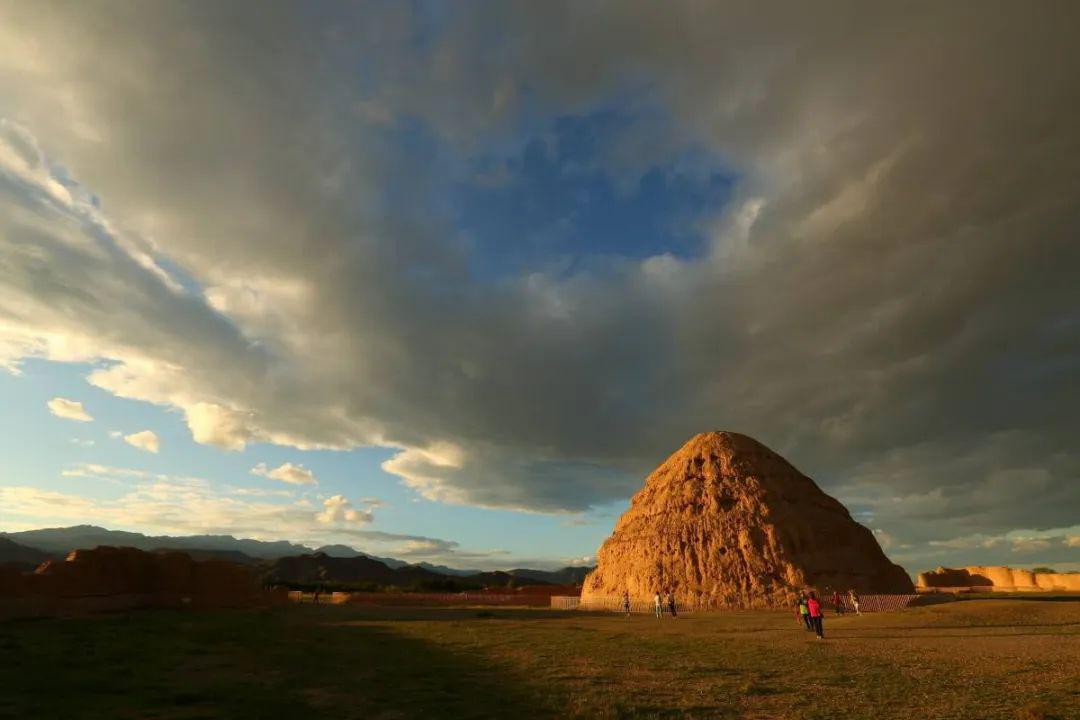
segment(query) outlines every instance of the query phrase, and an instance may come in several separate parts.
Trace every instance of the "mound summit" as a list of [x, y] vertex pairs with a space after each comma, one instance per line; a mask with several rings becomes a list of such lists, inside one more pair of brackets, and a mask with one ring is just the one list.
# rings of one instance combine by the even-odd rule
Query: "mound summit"
[[915, 589], [905, 570], [887, 559], [870, 530], [853, 520], [847, 509], [776, 453], [750, 437], [732, 432], [708, 432], [696, 435], [651, 474], [598, 552], [596, 569], [585, 579], [581, 601], [629, 592], [632, 597], [649, 598], [657, 591], [674, 591], [681, 602], [702, 602], [731, 607], [770, 607], [790, 604], [796, 592], [805, 588], [855, 590], [865, 593], [911, 593]]

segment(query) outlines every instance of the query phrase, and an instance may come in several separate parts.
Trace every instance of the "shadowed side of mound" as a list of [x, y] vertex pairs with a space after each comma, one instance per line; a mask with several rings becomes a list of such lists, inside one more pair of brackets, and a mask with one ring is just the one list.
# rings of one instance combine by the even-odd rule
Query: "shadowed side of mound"
[[776, 607], [789, 605], [796, 593], [808, 588], [867, 593], [912, 593], [914, 588], [905, 570], [887, 559], [870, 530], [856, 522], [844, 506], [777, 454], [751, 437], [731, 432], [708, 432], [695, 436], [651, 473], [597, 554], [597, 568], [585, 581], [581, 602], [628, 593], [635, 599], [650, 598], [657, 592], [673, 592], [682, 604], [740, 607]]

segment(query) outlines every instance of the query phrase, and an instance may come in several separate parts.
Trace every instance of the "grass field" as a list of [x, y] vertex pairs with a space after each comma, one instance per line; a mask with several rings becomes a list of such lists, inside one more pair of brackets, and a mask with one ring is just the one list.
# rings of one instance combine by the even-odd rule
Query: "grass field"
[[366, 609], [342, 606], [298, 606], [273, 610], [202, 613], [154, 611], [81, 619], [0, 623], [0, 718], [512, 718], [572, 717], [803, 718], [1080, 718], [1080, 601], [992, 600], [956, 602], [873, 616], [826, 618], [826, 641], [818, 641], [781, 613], [732, 613], [665, 619], [537, 610]]

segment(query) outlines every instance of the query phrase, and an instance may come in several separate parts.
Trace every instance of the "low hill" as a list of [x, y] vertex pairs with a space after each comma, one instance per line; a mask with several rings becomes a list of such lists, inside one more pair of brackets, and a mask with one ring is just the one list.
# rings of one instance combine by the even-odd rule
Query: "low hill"
[[407, 562], [391, 558], [372, 555], [341, 544], [321, 546], [314, 551], [314, 555], [321, 553], [333, 557], [346, 558], [365, 557], [379, 561], [391, 568], [398, 568], [410, 565]]
[[322, 553], [300, 555], [279, 558], [268, 564], [265, 574], [266, 581], [273, 584], [300, 585], [353, 585], [368, 584], [403, 587], [448, 580], [447, 577], [413, 566], [393, 568], [378, 560], [364, 556], [348, 557], [335, 557]]
[[55, 558], [52, 554], [30, 547], [19, 544], [8, 538], [0, 537], [0, 565], [9, 565], [24, 570], [33, 569], [47, 560]]
[[527, 569], [515, 569], [507, 572], [516, 578], [543, 583], [566, 585], [581, 585], [586, 577], [594, 568], [590, 566], [567, 566], [558, 570], [550, 571]]
[[183, 552], [196, 561], [213, 560], [227, 561], [241, 565], [250, 566], [258, 565], [264, 561], [235, 550], [223, 550], [177, 547], [154, 548], [152, 552]]
[[416, 565], [410, 565], [394, 568], [376, 559], [360, 555], [355, 557], [335, 557], [322, 553], [279, 558], [266, 565], [264, 578], [267, 583], [295, 586], [321, 586], [327, 589], [368, 587], [372, 589], [392, 587], [423, 590], [452, 592], [488, 588], [515, 588], [525, 585], [539, 586], [553, 584], [544, 579], [523, 576], [501, 571], [479, 572], [466, 576], [437, 573]]
[[453, 568], [443, 565], [437, 565], [426, 562], [419, 562], [412, 565], [440, 574], [452, 576], [468, 576], [482, 573], [483, 571], [476, 569], [467, 569]]

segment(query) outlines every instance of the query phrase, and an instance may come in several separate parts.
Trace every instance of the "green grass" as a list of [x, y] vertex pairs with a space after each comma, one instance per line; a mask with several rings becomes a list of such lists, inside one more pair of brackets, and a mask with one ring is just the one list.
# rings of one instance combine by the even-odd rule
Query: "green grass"
[[39, 718], [527, 718], [557, 717], [608, 718], [957, 718], [1080, 717], [1080, 603], [997, 599], [928, 606], [893, 614], [827, 619], [824, 643], [800, 629], [790, 615], [778, 613], [731, 613], [668, 619], [530, 610], [291, 607], [270, 611], [196, 612], [145, 611], [122, 616], [0, 623], [0, 717]]

